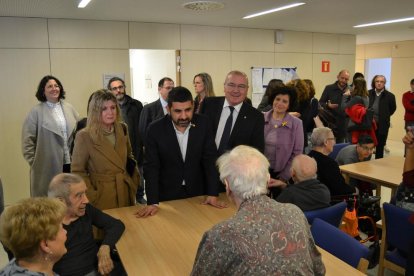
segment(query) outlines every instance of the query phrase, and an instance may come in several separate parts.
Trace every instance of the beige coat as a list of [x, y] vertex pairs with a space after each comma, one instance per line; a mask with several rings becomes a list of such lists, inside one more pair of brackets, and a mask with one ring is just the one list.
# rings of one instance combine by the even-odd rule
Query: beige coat
[[[30, 164], [30, 186], [31, 196], [47, 196], [47, 192], [50, 181], [56, 174], [61, 173], [63, 168], [64, 154], [63, 145], [64, 139], [60, 130], [50, 110], [45, 101], [34, 106], [25, 119], [22, 130], [22, 152], [25, 159]], [[70, 146], [73, 139], [73, 135], [79, 116], [73, 106], [61, 100], [61, 104], [66, 121], [67, 132], [68, 136], [68, 145]]]
[[131, 206], [135, 204], [135, 197], [140, 177], [136, 169], [132, 179], [126, 171], [126, 166], [127, 156], [132, 156], [132, 152], [130, 142], [127, 133], [125, 134], [120, 124], [115, 124], [115, 135], [116, 139], [115, 148], [104, 136], [96, 139], [92, 138], [87, 128], [80, 131], [76, 136], [72, 159], [72, 164], [71, 168], [72, 172], [83, 177], [87, 186], [87, 195], [91, 204], [101, 210], [120, 207]]

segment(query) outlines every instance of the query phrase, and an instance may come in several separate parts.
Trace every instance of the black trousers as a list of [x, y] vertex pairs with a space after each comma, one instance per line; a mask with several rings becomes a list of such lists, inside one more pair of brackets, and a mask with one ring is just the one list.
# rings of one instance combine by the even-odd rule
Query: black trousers
[[382, 134], [378, 133], [378, 129], [375, 133], [378, 143], [375, 150], [375, 159], [378, 159], [383, 158], [384, 153], [384, 149], [388, 135], [388, 131], [384, 134]]

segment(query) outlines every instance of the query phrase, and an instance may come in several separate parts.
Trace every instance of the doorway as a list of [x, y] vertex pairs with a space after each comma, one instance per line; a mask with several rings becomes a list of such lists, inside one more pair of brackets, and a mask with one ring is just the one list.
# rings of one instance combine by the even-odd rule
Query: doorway
[[129, 49], [130, 59], [131, 83], [131, 89], [132, 97], [141, 101], [144, 105], [155, 101], [159, 98], [158, 91], [158, 84], [159, 80], [165, 77], [170, 77], [178, 86], [180, 82], [179, 65], [179, 51], [175, 50], [158, 50], [136, 49]]

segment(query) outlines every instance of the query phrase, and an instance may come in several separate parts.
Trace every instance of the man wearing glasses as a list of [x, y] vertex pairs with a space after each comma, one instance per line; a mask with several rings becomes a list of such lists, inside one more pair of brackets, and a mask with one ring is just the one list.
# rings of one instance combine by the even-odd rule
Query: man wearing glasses
[[238, 71], [232, 71], [227, 74], [224, 84], [224, 97], [210, 97], [205, 99], [201, 112], [209, 117], [213, 130], [215, 136], [215, 140], [219, 155], [239, 145], [247, 145], [255, 148], [262, 152], [264, 151], [264, 118], [263, 114], [251, 106], [247, 101], [247, 94], [249, 86], [247, 77], [245, 73]]
[[[142, 103], [126, 94], [126, 86], [124, 80], [118, 77], [114, 77], [109, 80], [107, 88], [114, 94], [121, 110], [122, 120], [127, 124], [130, 141], [134, 156], [137, 161], [137, 164], [141, 175], [142, 175], [143, 161], [143, 142], [139, 135], [139, 123], [141, 114], [143, 107]], [[145, 191], [144, 186], [143, 179], [141, 176], [141, 182], [138, 188], [136, 196], [136, 201], [141, 204], [145, 204], [147, 202], [144, 198]]]
[[139, 130], [141, 137], [145, 145], [146, 133], [147, 129], [150, 124], [151, 123], [167, 114], [167, 100], [169, 92], [174, 88], [174, 81], [168, 77], [164, 77], [159, 81], [158, 86], [158, 91], [161, 97], [157, 100], [144, 106], [139, 123]]
[[[358, 143], [356, 144], [347, 146], [340, 150], [337, 156], [336, 160], [339, 165], [343, 165], [366, 161], [370, 160], [373, 152], [375, 148], [374, 142], [371, 136], [367, 135], [361, 135], [358, 139]], [[355, 187], [358, 187], [360, 194], [368, 193], [372, 193], [372, 189], [376, 187], [371, 187], [371, 184], [356, 179], [350, 178], [350, 184]]]

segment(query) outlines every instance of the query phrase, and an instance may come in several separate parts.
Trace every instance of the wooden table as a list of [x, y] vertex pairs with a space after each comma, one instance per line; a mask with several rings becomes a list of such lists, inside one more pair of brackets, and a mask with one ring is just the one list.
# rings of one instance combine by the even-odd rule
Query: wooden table
[[[107, 210], [105, 212], [123, 221], [126, 227], [124, 234], [116, 245], [124, 267], [129, 275], [190, 275], [199, 243], [204, 232], [209, 229], [215, 224], [232, 216], [235, 212], [235, 206], [230, 203], [230, 208], [219, 209], [199, 204], [204, 197], [195, 197], [190, 199], [161, 202], [159, 212], [154, 216], [147, 218], [135, 218], [134, 213], [139, 207], [129, 207]], [[323, 261], [326, 267], [327, 275], [365, 275], [324, 250], [320, 249]], [[225, 196], [221, 195], [221, 199], [226, 201]]]
[[381, 195], [381, 186], [387, 187], [391, 189], [391, 196], [394, 196], [397, 189], [402, 180], [402, 176], [404, 161], [404, 157], [398, 156], [389, 156], [389, 157], [351, 164], [343, 165], [339, 167], [342, 173], [350, 177], [372, 183], [377, 184], [377, 195]]

